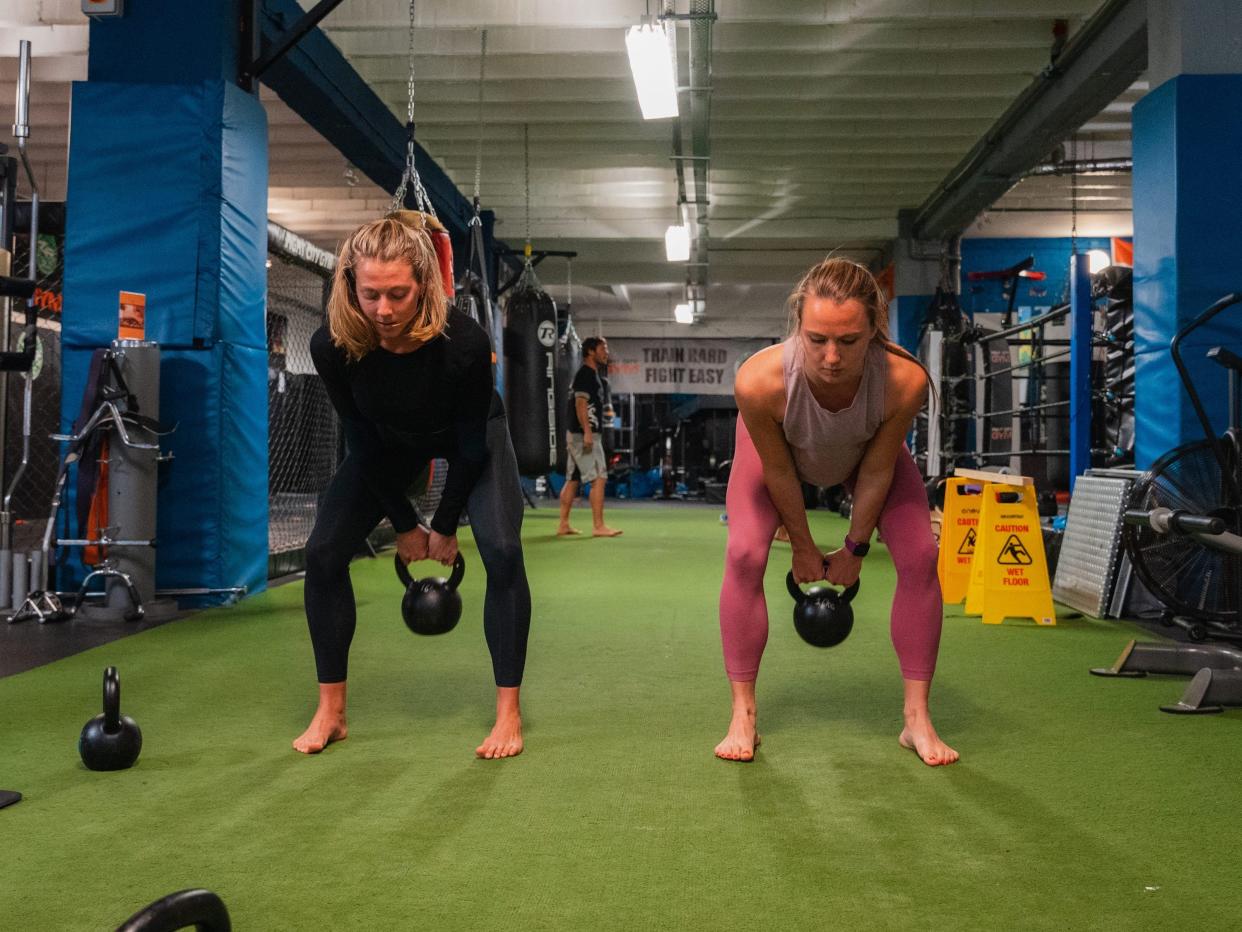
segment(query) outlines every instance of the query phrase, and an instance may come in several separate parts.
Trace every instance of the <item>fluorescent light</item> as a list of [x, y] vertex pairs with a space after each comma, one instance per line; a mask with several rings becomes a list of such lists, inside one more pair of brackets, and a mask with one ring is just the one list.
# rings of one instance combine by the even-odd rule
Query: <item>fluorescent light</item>
[[678, 117], [677, 85], [672, 50], [672, 37], [666, 23], [633, 26], [626, 32], [626, 46], [642, 113], [644, 120]]
[[666, 254], [668, 261], [673, 262], [688, 261], [690, 253], [690, 233], [687, 225], [672, 225], [667, 228], [665, 236]]
[[693, 306], [689, 303], [682, 303], [675, 306], [674, 311], [674, 317], [676, 322], [682, 324], [692, 324], [694, 320]]
[[1089, 273], [1093, 274], [1097, 273], [1112, 264], [1110, 255], [1103, 250], [1098, 249], [1094, 249], [1087, 252]]

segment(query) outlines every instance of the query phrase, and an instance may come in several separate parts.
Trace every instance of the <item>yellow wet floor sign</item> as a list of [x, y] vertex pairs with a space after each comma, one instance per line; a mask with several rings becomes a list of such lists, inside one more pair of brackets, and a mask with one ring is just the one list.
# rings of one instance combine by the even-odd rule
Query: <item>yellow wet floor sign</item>
[[977, 541], [977, 532], [983, 484], [977, 481], [955, 477], [945, 480], [944, 512], [942, 517], [938, 558], [938, 572], [943, 601], [947, 604], [959, 604], [966, 598], [970, 577], [971, 564]]
[[965, 607], [966, 614], [980, 614], [984, 623], [999, 624], [1006, 618], [1030, 618], [1040, 625], [1055, 625], [1048, 570], [1033, 484], [1021, 485], [989, 484], [984, 486], [981, 509]]

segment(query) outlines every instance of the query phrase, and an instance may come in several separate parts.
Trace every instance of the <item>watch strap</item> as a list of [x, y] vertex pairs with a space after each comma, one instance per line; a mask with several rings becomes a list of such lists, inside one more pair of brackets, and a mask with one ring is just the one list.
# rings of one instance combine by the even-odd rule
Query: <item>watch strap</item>
[[844, 546], [851, 554], [857, 557], [862, 557], [866, 556], [870, 548], [870, 543], [867, 541], [861, 542], [857, 542], [851, 539], [847, 533], [844, 540]]

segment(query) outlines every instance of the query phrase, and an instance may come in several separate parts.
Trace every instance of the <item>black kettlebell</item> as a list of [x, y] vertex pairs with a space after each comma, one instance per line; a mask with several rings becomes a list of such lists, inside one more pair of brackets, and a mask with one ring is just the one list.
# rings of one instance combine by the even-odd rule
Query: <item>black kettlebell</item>
[[132, 718], [120, 714], [120, 691], [119, 676], [116, 667], [107, 667], [103, 680], [103, 713], [94, 717], [83, 726], [78, 745], [80, 755], [87, 768], [98, 771], [112, 771], [130, 768], [138, 758], [142, 745], [142, 733]]
[[830, 647], [838, 645], [847, 638], [852, 629], [854, 618], [850, 603], [860, 588], [858, 581], [840, 592], [829, 586], [816, 585], [805, 591], [801, 589], [790, 571], [787, 575], [787, 587], [795, 602], [793, 616], [795, 628], [804, 641], [816, 647]]
[[118, 928], [115, 932], [171, 932], [192, 926], [199, 932], [231, 932], [231, 922], [227, 908], [218, 895], [208, 890], [199, 888], [183, 890], [161, 898], [133, 915]]
[[449, 632], [457, 625], [462, 613], [462, 600], [457, 590], [464, 575], [464, 560], [459, 552], [456, 558], [449, 578], [429, 577], [421, 579], [413, 579], [399, 554], [395, 556], [395, 566], [398, 577], [406, 588], [402, 601], [401, 611], [407, 627], [416, 634], [435, 635]]

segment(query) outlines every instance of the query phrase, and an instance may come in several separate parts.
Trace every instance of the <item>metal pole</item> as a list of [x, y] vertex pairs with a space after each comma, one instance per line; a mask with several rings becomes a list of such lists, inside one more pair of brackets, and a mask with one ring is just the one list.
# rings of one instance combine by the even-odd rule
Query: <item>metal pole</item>
[[1070, 364], [1070, 474], [1071, 494], [1077, 477], [1091, 467], [1091, 448], [1092, 394], [1091, 382], [1093, 306], [1087, 255], [1073, 254], [1070, 260], [1071, 351]]
[[936, 391], [930, 393], [927, 420], [926, 443], [926, 471], [929, 478], [941, 475], [942, 464], [941, 460], [942, 454], [940, 394], [945, 388], [943, 377], [943, 332], [931, 329], [928, 333], [928, 348], [927, 363]]

